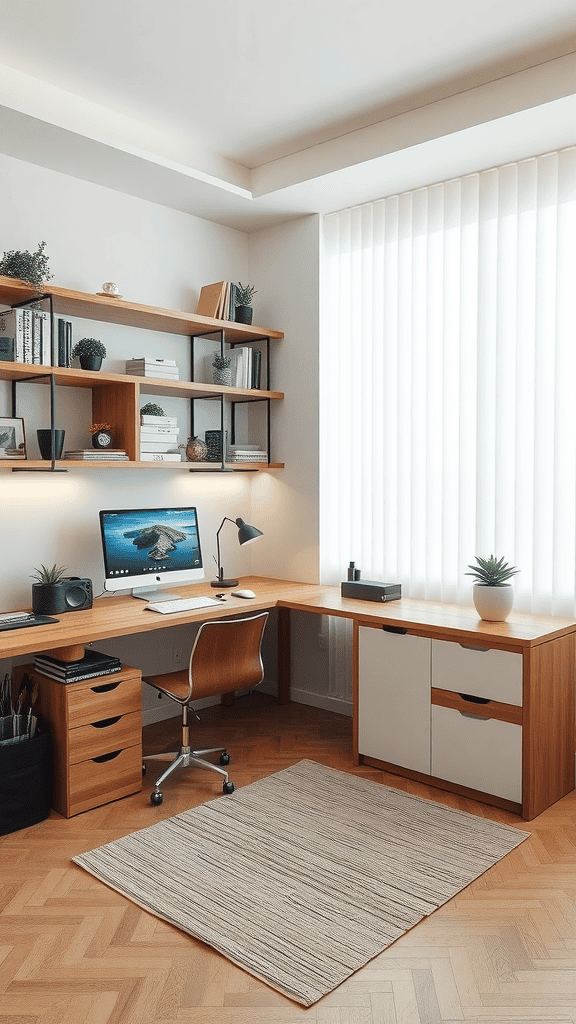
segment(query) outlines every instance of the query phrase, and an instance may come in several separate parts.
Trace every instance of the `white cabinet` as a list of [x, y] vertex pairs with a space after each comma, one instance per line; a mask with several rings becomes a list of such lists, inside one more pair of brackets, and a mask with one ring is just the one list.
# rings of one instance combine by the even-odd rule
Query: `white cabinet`
[[359, 676], [358, 721], [359, 753], [423, 773], [430, 774], [430, 640], [419, 636], [398, 634], [368, 627], [359, 627]]

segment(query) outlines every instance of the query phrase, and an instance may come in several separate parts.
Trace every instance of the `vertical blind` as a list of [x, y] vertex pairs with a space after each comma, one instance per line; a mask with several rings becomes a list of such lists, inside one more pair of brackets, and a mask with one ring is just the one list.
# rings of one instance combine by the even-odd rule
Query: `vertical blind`
[[472, 580], [465, 574], [475, 555], [503, 557], [521, 570], [514, 580], [516, 610], [574, 617], [576, 603], [576, 148], [570, 148], [392, 197], [323, 218], [321, 342], [320, 346], [321, 490], [321, 561], [323, 582], [338, 584], [353, 559], [365, 578], [401, 583], [406, 596], [470, 604]]

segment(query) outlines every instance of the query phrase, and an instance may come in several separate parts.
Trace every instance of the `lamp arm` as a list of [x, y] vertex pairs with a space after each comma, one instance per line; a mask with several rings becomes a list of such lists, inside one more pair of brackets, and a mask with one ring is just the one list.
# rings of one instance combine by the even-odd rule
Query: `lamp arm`
[[217, 560], [218, 578], [222, 580], [223, 574], [220, 558], [220, 548], [219, 535], [221, 530], [223, 526], [226, 521], [235, 522], [228, 517], [224, 517], [216, 535], [217, 545]]

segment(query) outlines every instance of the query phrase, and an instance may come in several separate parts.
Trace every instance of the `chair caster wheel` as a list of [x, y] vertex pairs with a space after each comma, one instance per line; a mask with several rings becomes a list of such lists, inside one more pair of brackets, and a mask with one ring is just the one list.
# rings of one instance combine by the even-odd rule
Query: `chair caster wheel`
[[231, 759], [229, 753], [225, 752], [220, 755], [219, 761], [220, 765], [225, 766], [229, 764]]
[[155, 806], [162, 804], [163, 800], [163, 793], [158, 790], [154, 790], [151, 794], [150, 799], [150, 803]]
[[233, 793], [235, 788], [233, 783], [230, 781], [226, 781], [223, 785], [223, 793], [226, 795]]

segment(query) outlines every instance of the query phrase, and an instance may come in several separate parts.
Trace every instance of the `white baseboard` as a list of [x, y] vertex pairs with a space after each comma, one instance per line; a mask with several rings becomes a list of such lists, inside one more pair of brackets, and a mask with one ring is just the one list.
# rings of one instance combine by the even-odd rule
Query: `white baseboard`
[[[345, 701], [325, 695], [316, 694], [311, 692], [292, 688], [291, 693], [291, 700], [301, 704], [319, 708], [352, 717], [353, 712], [351, 702]], [[149, 725], [172, 718], [180, 718], [180, 712], [178, 706], [166, 698], [151, 708], [143, 709], [142, 716], [143, 725]], [[275, 683], [269, 683], [265, 681], [254, 691], [266, 693], [272, 696], [276, 696], [277, 691]], [[194, 703], [197, 710], [220, 703], [220, 697], [210, 697]], [[242, 695], [245, 691], [239, 691], [238, 696]]]

